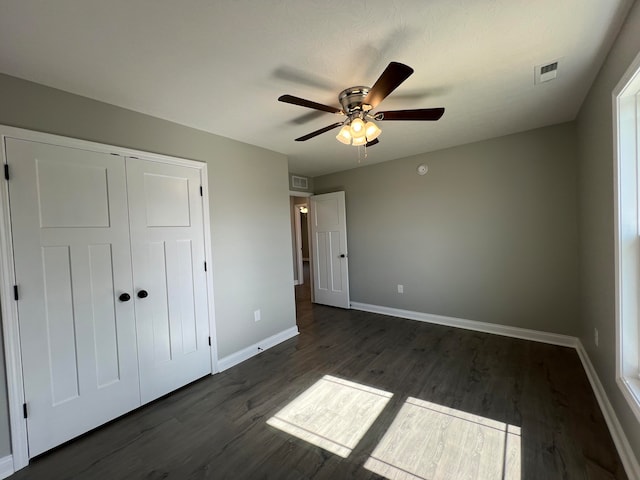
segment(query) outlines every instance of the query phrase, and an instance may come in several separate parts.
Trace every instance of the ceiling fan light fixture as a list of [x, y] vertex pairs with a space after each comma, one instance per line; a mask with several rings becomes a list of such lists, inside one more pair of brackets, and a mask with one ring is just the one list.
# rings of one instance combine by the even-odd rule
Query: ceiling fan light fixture
[[348, 145], [352, 144], [351, 143], [352, 138], [349, 125], [344, 125], [336, 136], [336, 139], [342, 143]]
[[365, 125], [365, 136], [367, 140], [367, 141], [371, 141], [377, 138], [381, 133], [381, 129], [372, 121], [368, 121]]

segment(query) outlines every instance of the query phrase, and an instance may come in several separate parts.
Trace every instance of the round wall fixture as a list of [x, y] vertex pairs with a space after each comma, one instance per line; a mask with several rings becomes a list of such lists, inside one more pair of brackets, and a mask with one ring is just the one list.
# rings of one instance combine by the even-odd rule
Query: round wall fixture
[[426, 164], [420, 164], [417, 168], [417, 173], [422, 176], [423, 175], [424, 175], [428, 172], [428, 168]]

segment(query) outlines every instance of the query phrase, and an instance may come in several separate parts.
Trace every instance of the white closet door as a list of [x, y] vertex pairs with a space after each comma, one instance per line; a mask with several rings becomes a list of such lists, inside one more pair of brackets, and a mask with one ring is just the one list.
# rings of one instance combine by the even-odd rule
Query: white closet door
[[6, 146], [11, 175], [9, 184], [16, 277], [19, 292], [18, 311], [22, 354], [25, 397], [28, 411], [27, 426], [30, 458], [137, 407], [140, 403], [135, 335], [134, 302], [118, 300], [121, 293], [132, 293], [132, 284], [124, 160], [110, 155], [7, 138]]
[[203, 208], [200, 192], [201, 181], [199, 169], [183, 166], [165, 164], [127, 157], [127, 174], [136, 312], [141, 396], [144, 404], [201, 377], [211, 373], [207, 295], [205, 271]]

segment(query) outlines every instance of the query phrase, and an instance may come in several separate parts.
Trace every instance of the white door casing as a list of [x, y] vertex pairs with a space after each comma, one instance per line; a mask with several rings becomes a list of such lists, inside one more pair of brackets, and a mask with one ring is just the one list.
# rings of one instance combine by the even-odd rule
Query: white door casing
[[[20, 469], [34, 456], [210, 372], [215, 364], [215, 349], [209, 346], [209, 337], [215, 330], [209, 308], [213, 298], [210, 272], [204, 273], [204, 261], [209, 255], [208, 208], [201, 186], [206, 180], [206, 167], [202, 163], [151, 155], [153, 161], [123, 157], [128, 153], [144, 153], [0, 126], [24, 139], [5, 137], [4, 155], [10, 165], [11, 179], [3, 193], [12, 208], [3, 207], [1, 251], [14, 253], [15, 271], [4, 260], [1, 275], [14, 468]], [[127, 203], [127, 190], [146, 177], [153, 177], [138, 196]], [[145, 362], [149, 352], [165, 352], [169, 345], [171, 361]], [[15, 277], [20, 297], [11, 309], [7, 307], [7, 296]], [[147, 253], [157, 251], [159, 242], [164, 250], [164, 264], [159, 267]], [[151, 341], [144, 341], [139, 332], [156, 327]], [[132, 262], [131, 251], [146, 252], [148, 258]], [[145, 228], [134, 227], [133, 217], [144, 216]], [[165, 338], [158, 334], [158, 318], [165, 320]], [[23, 398], [28, 408], [28, 420], [21, 419]], [[135, 295], [142, 288], [151, 292], [144, 300]], [[130, 295], [128, 302], [118, 299], [123, 292]], [[165, 271], [165, 279], [158, 279], [158, 269]], [[134, 270], [141, 276], [133, 282]], [[156, 268], [151, 276], [146, 268]]]
[[132, 287], [124, 159], [106, 154], [13, 139], [6, 139], [7, 156], [11, 159], [12, 175], [9, 191], [11, 203], [16, 281], [20, 298], [18, 305], [25, 396], [28, 412], [29, 456], [34, 456], [137, 407], [140, 403], [136, 347], [134, 306], [132, 301], [122, 302], [117, 297], [122, 293], [131, 293]]
[[348, 257], [346, 225], [345, 192], [334, 192], [310, 197], [311, 201], [310, 215], [312, 256], [314, 264], [313, 272], [314, 276], [313, 286], [314, 292], [314, 302], [327, 305], [344, 308], [350, 308], [348, 269]]
[[[138, 348], [142, 404], [153, 400], [211, 372], [206, 279], [202, 198], [200, 194], [201, 181], [200, 172], [197, 168], [152, 162], [135, 158], [127, 158], [127, 171], [136, 312], [138, 332]], [[140, 299], [141, 291], [147, 292], [147, 296]]]

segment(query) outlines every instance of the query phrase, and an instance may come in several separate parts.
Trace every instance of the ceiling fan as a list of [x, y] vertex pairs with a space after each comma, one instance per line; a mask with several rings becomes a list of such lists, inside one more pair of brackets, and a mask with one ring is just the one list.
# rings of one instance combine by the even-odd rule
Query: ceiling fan
[[341, 126], [341, 130], [336, 137], [339, 141], [345, 144], [358, 146], [362, 145], [371, 146], [379, 143], [378, 137], [381, 131], [373, 121], [407, 120], [414, 121], [435, 121], [440, 119], [445, 111], [443, 107], [433, 108], [372, 112], [382, 101], [411, 75], [414, 71], [411, 67], [397, 62], [391, 62], [377, 80], [372, 87], [358, 86], [347, 88], [339, 94], [338, 99], [342, 109], [289, 95], [283, 95], [278, 98], [279, 101], [339, 115], [345, 115], [345, 119], [295, 139], [295, 141], [305, 141]]

